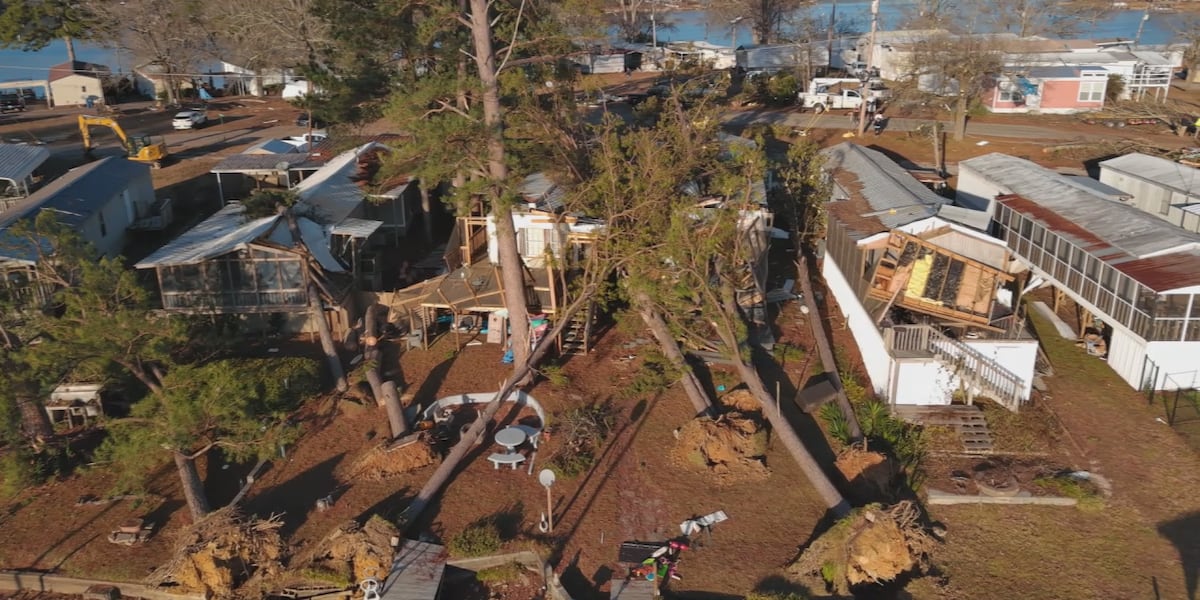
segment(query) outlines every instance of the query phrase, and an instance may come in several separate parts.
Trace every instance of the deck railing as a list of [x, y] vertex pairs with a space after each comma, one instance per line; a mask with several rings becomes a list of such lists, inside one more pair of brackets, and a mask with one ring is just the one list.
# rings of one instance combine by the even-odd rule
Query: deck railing
[[1024, 381], [1018, 376], [970, 346], [947, 336], [929, 325], [899, 325], [885, 329], [885, 339], [889, 349], [895, 356], [897, 352], [930, 356], [951, 367], [968, 385], [972, 385], [1010, 410], [1016, 411], [1023, 402]]

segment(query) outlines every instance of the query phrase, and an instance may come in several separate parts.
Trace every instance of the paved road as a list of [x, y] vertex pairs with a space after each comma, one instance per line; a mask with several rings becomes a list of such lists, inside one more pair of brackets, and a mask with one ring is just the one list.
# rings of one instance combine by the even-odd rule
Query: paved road
[[[851, 117], [837, 113], [827, 113], [817, 116], [810, 112], [804, 113], [780, 110], [747, 110], [727, 113], [722, 119], [726, 125], [743, 126], [755, 123], [768, 123], [803, 129], [814, 128], [851, 130]], [[968, 123], [967, 137], [983, 138], [994, 137], [1015, 138], [1033, 141], [1096, 141], [1107, 139], [1103, 136], [1087, 134], [1040, 126], [990, 123]], [[923, 119], [896, 118], [887, 120], [886, 129], [893, 131], [911, 131], [922, 125], [930, 124], [931, 120]], [[948, 132], [953, 125], [946, 120], [941, 122]]]

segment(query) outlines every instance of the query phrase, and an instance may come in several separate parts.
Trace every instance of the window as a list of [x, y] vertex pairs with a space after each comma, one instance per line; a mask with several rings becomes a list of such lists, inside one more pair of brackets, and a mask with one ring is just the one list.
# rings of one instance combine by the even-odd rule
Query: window
[[103, 212], [97, 212], [100, 232], [101, 238], [106, 237], [107, 233], [107, 229], [106, 224], [104, 217]]
[[1085, 74], [1079, 86], [1078, 102], [1103, 102], [1107, 82], [1107, 78], [1103, 76], [1098, 77]]
[[1015, 88], [1014, 84], [1010, 81], [1003, 81], [998, 84], [998, 92], [997, 101], [1002, 102], [1009, 103], [1018, 101], [1020, 95]]

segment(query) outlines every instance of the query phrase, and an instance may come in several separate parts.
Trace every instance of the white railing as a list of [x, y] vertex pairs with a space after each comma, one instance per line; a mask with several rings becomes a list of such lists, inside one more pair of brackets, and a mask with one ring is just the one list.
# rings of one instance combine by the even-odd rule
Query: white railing
[[981, 392], [993, 398], [1010, 410], [1016, 411], [1023, 402], [1024, 383], [1021, 378], [993, 360], [968, 345], [946, 336], [929, 325], [900, 325], [885, 329], [885, 337], [890, 351], [917, 353], [931, 356], [951, 367], [957, 375], [968, 384], [979, 388]]

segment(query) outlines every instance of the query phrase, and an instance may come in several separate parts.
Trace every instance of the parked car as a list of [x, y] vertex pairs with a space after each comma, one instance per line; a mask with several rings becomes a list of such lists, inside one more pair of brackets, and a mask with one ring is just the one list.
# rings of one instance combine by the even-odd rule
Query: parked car
[[198, 128], [207, 123], [207, 118], [204, 112], [192, 110], [178, 112], [174, 117], [172, 124], [173, 128], [178, 130]]
[[[301, 127], [309, 127], [309, 116], [307, 112], [302, 112], [297, 117], [295, 121], [295, 125]], [[318, 118], [314, 118], [312, 121], [312, 127], [315, 129], [324, 129], [327, 125], [325, 122]]]
[[20, 111], [24, 111], [26, 107], [24, 99], [19, 94], [13, 93], [6, 93], [4, 94], [0, 94], [0, 112]]

